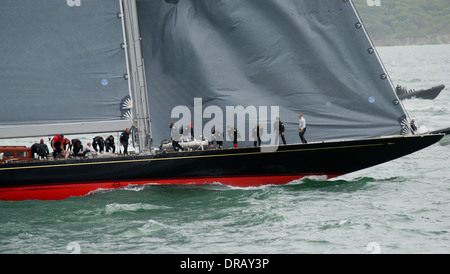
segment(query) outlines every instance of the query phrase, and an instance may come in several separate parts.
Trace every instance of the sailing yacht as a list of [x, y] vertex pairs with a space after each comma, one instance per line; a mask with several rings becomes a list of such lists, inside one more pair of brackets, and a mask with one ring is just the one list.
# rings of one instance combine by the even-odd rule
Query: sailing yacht
[[[104, 133], [133, 128], [133, 139], [139, 151], [138, 155], [80, 159], [76, 158], [48, 161], [22, 161], [0, 164], [0, 200], [59, 199], [85, 195], [98, 189], [113, 189], [133, 185], [156, 184], [191, 184], [218, 183], [241, 187], [288, 183], [306, 176], [321, 176], [331, 178], [387, 162], [420, 150], [437, 142], [445, 135], [438, 132], [434, 134], [411, 135], [410, 120], [352, 2], [348, 0], [237, 0], [233, 1], [155, 0], [3, 0], [0, 4], [0, 22], [2, 26], [0, 50], [0, 81], [2, 85], [0, 96], [0, 138], [14, 138], [66, 134]], [[170, 134], [169, 121], [174, 121], [178, 128], [192, 124], [194, 138], [206, 141], [214, 130], [224, 132], [226, 146], [219, 150], [207, 149], [171, 153], [157, 148]], [[284, 122], [287, 145], [280, 145], [273, 141], [278, 133], [273, 126], [277, 116]], [[298, 132], [298, 115], [301, 111], [307, 120], [306, 144], [301, 144]], [[254, 147], [251, 132], [254, 126], [262, 124], [263, 146]], [[232, 148], [226, 127], [235, 128], [240, 134], [238, 148]]]

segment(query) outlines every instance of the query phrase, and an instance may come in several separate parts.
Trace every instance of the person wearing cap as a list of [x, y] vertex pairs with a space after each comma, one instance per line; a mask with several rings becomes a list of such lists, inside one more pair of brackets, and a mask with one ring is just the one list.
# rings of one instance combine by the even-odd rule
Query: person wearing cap
[[47, 154], [49, 153], [47, 145], [44, 144], [44, 140], [42, 139], [41, 138], [40, 143], [36, 143], [31, 146], [31, 152], [33, 156], [36, 155], [40, 158], [38, 159], [45, 159], [47, 158]]
[[58, 134], [52, 139], [51, 144], [53, 150], [53, 154], [54, 158], [55, 158], [62, 153], [65, 153], [64, 144], [63, 146], [64, 140], [64, 135], [60, 134]]
[[44, 143], [44, 139], [40, 139], [40, 144], [44, 149], [45, 155], [41, 157], [46, 158], [47, 158], [48, 153], [49, 155], [49, 150], [47, 145]]

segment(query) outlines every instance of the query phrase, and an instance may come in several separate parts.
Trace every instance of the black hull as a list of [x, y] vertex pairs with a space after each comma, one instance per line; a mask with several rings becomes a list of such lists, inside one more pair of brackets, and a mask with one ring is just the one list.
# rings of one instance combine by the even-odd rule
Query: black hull
[[442, 129], [430, 132], [432, 133], [430, 134], [445, 134], [444, 138], [442, 138], [439, 142], [440, 145], [445, 146], [450, 146], [450, 127], [448, 128]]
[[316, 175], [331, 178], [380, 164], [417, 151], [438, 142], [443, 136], [443, 134], [418, 136], [381, 138], [347, 141], [303, 144], [281, 146], [275, 152], [262, 152], [260, 148], [245, 148], [159, 154], [148, 156], [122, 157], [55, 161], [32, 163], [19, 163], [0, 165], [0, 200], [48, 199], [62, 199], [72, 196], [86, 195], [90, 191], [100, 188], [110, 189], [122, 187], [132, 184], [197, 184], [218, 182], [224, 184], [242, 187], [257, 186], [267, 184], [284, 184], [303, 177]]
[[399, 99], [404, 100], [404, 99], [417, 98], [432, 100], [436, 98], [445, 87], [445, 85], [441, 84], [443, 85], [436, 86], [429, 89], [424, 90], [420, 90], [403, 94], [398, 95]]
[[430, 133], [435, 134], [444, 134], [449, 135], [450, 133], [450, 127], [448, 128], [442, 129], [433, 131]]

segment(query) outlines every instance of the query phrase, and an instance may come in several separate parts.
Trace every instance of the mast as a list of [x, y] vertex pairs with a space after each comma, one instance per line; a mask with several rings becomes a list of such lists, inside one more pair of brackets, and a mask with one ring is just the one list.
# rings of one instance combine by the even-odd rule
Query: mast
[[152, 144], [151, 125], [148, 105], [147, 88], [145, 73], [145, 67], [142, 55], [141, 42], [138, 20], [137, 8], [135, 0], [119, 0], [121, 8], [121, 17], [123, 25], [124, 40], [125, 42], [124, 46], [127, 56], [128, 74], [127, 76], [129, 83], [130, 92], [132, 100], [132, 105], [133, 125], [137, 130], [137, 145], [140, 153], [147, 153], [151, 152]]

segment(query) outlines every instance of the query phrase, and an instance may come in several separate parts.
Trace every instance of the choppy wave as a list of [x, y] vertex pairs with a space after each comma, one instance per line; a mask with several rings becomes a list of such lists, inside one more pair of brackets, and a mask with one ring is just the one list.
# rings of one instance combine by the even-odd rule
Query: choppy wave
[[137, 203], [133, 204], [127, 204], [114, 203], [106, 205], [105, 212], [108, 215], [118, 213], [130, 212], [143, 211], [147, 211], [164, 208], [164, 207], [159, 206], [150, 204]]

